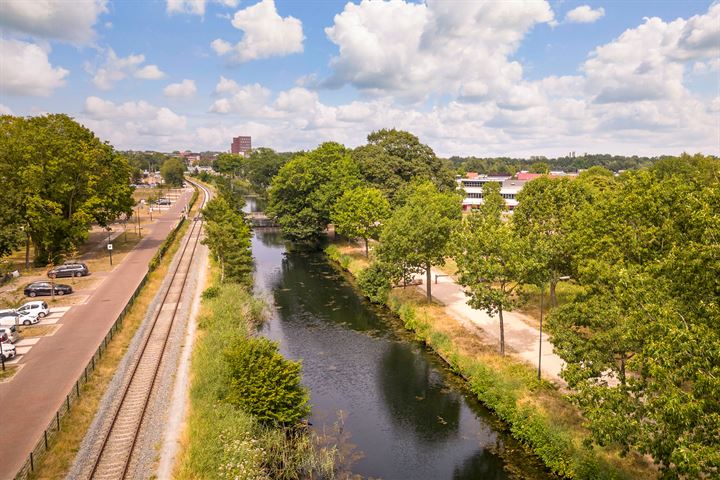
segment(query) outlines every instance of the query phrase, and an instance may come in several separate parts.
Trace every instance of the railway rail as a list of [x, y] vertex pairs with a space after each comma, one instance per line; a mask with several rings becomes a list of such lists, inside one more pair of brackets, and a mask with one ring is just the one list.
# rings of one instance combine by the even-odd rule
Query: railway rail
[[[200, 239], [203, 226], [201, 218], [192, 222], [190, 231], [182, 247], [180, 259], [173, 269], [171, 279], [152, 318], [150, 326], [137, 355], [129, 367], [130, 373], [121, 391], [120, 399], [111, 411], [112, 419], [102, 432], [100, 447], [95, 449], [91, 467], [86, 478], [95, 479], [110, 479], [114, 480], [128, 478], [138, 437], [144, 420], [172, 329], [185, 288], [193, 258]], [[203, 185], [192, 183], [203, 192], [202, 208], [209, 199], [209, 192]]]

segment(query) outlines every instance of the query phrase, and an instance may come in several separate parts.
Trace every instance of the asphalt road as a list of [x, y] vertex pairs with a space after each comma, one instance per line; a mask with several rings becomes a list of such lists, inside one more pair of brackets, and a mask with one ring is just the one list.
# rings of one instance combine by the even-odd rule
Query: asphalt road
[[178, 222], [183, 209], [192, 194], [186, 191], [161, 217], [151, 228], [145, 227], [143, 239], [136, 246], [89, 297], [85, 304], [72, 307], [58, 323], [62, 326], [54, 335], [42, 338], [32, 349], [21, 364], [22, 368], [10, 382], [0, 383], [0, 480], [12, 479], [24, 462], [79, 376], [146, 273], [150, 261], [159, 246]]

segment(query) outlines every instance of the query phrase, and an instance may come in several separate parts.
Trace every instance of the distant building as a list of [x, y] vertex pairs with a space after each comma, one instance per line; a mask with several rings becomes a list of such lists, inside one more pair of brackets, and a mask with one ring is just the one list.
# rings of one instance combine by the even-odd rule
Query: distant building
[[[490, 182], [495, 182], [501, 185], [500, 193], [505, 201], [507, 208], [511, 211], [517, 206], [518, 202], [516, 197], [526, 182], [544, 176], [541, 174], [536, 174], [525, 172], [520, 172], [516, 174], [514, 178], [509, 175], [482, 175], [472, 172], [468, 172], [465, 178], [457, 178], [458, 188], [465, 190], [465, 197], [462, 203], [463, 210], [466, 211], [479, 207], [483, 202], [483, 185]], [[576, 177], [577, 173], [569, 173], [552, 171], [548, 176], [551, 178], [571, 177]]]
[[239, 136], [233, 138], [231, 145], [231, 154], [239, 154], [246, 155], [250, 152], [251, 148], [251, 136]]

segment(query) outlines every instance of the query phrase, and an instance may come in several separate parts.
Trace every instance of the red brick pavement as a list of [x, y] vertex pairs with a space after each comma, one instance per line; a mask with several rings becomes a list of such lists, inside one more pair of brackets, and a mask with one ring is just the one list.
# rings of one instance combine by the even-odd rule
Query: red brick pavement
[[86, 304], [72, 307], [62, 318], [59, 323], [63, 325], [55, 335], [42, 338], [21, 361], [22, 368], [11, 381], [0, 384], [0, 480], [12, 479], [25, 461], [77, 379], [146, 273], [150, 261], [159, 246], [178, 222], [183, 208], [189, 200], [191, 194], [185, 193], [150, 229], [144, 226], [145, 233], [142, 239], [91, 295]]

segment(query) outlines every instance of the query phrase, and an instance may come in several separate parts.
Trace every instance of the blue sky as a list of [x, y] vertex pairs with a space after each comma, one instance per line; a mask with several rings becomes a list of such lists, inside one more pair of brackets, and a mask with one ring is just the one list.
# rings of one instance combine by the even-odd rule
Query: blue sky
[[0, 11], [0, 111], [20, 115], [67, 112], [120, 149], [195, 150], [226, 150], [233, 135], [252, 134], [254, 145], [289, 150], [311, 148], [323, 141], [336, 140], [351, 146], [362, 144], [370, 130], [394, 127], [412, 131], [441, 155], [562, 155], [570, 151], [649, 155], [694, 152], [720, 154], [720, 5], [712, 1], [612, 2], [560, 1], [407, 1], [157, 0], [148, 1], [62, 0], [40, 4], [21, 0], [3, 0]]

